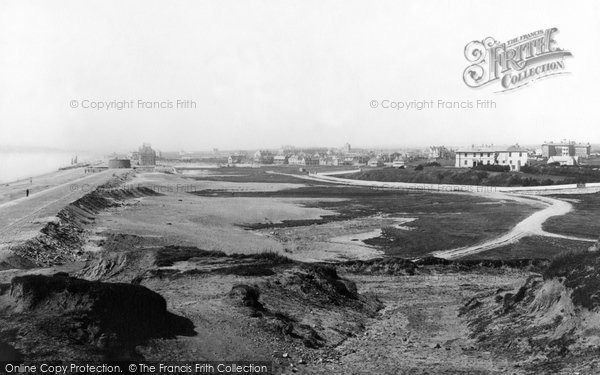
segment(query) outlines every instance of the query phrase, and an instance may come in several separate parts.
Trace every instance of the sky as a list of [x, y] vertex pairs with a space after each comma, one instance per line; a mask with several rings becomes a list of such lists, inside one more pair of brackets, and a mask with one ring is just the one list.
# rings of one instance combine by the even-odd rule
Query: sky
[[[277, 148], [283, 145], [339, 147], [345, 143], [363, 147], [495, 144], [533, 144], [562, 139], [600, 143], [599, 115], [600, 3], [592, 0], [573, 2], [551, 0], [515, 1], [424, 0], [420, 1], [309, 0], [130, 1], [2, 0], [0, 8], [0, 149], [26, 148], [116, 152], [130, 151], [145, 142], [162, 151], [225, 149]], [[463, 53], [467, 43], [491, 36], [502, 42], [536, 30], [557, 27], [556, 44], [574, 55], [564, 61], [569, 74], [539, 80], [521, 89], [497, 94], [498, 84], [473, 90], [463, 82], [463, 72], [469, 64]], [[496, 109], [454, 109], [398, 110], [382, 107], [384, 102], [494, 100]], [[177, 100], [194, 101], [196, 108], [140, 108], [140, 101], [177, 104]], [[95, 103], [130, 102], [133, 106], [121, 110], [89, 108]]]

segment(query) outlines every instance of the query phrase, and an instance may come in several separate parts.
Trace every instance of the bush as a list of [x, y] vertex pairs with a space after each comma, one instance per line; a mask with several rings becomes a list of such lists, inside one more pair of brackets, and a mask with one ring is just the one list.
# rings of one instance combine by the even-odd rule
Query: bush
[[422, 171], [424, 168], [425, 167], [421, 164], [417, 165], [414, 169], [416, 171]]
[[493, 164], [488, 165], [486, 164], [479, 164], [475, 166], [474, 165], [473, 169], [493, 172], [508, 172], [510, 171], [510, 167], [501, 165]]
[[554, 183], [554, 181], [550, 179], [546, 179], [542, 180], [540, 184], [543, 186], [553, 185]]

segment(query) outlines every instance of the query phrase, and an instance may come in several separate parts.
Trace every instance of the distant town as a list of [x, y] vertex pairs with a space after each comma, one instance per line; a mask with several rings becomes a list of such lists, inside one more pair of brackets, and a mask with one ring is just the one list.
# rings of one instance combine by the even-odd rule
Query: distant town
[[[104, 161], [85, 165], [91, 172], [111, 168], [170, 168], [176, 165], [180, 168], [197, 163], [208, 163], [224, 167], [248, 167], [266, 165], [285, 165], [303, 167], [330, 166], [367, 167], [375, 168], [381, 167], [404, 168], [422, 163], [436, 163], [443, 167], [466, 168], [478, 167], [484, 169], [488, 166], [493, 170], [520, 172], [524, 166], [545, 164], [559, 166], [569, 166], [600, 165], [600, 149], [592, 149], [592, 144], [565, 140], [559, 142], [549, 141], [534, 147], [515, 145], [510, 146], [476, 145], [460, 148], [449, 147], [441, 145], [422, 148], [392, 150], [353, 148], [349, 142], [337, 148], [283, 146], [278, 149], [269, 149], [226, 151], [215, 150], [202, 152], [165, 152], [154, 149], [150, 144], [144, 144], [137, 149], [126, 154], [113, 153], [105, 156]], [[82, 166], [75, 156], [67, 168]]]

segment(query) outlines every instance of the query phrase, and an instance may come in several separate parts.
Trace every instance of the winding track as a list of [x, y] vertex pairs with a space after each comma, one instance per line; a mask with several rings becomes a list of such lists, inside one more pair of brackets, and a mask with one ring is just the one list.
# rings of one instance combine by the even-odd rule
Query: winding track
[[[467, 191], [493, 199], [507, 199], [531, 204], [531, 198], [535, 198], [546, 206], [515, 225], [513, 229], [501, 236], [470, 246], [434, 252], [431, 254], [439, 258], [454, 259], [489, 250], [516, 242], [525, 236], [543, 236], [594, 243], [597, 239], [584, 238], [551, 233], [543, 230], [543, 223], [550, 217], [563, 215], [571, 211], [573, 207], [569, 202], [545, 196], [526, 194], [517, 194], [518, 188], [490, 188], [495, 192], [483, 192], [470, 186], [457, 186], [455, 191], [451, 185], [443, 185], [446, 193], [463, 194]], [[338, 174], [348, 174], [356, 171], [339, 171], [334, 173], [305, 175], [289, 174], [285, 175], [309, 180], [358, 186], [369, 186], [373, 187], [439, 191], [439, 185], [432, 184], [428, 185], [411, 183], [392, 183], [376, 181], [354, 180], [332, 177]], [[558, 190], [556, 186], [546, 189], [537, 187], [536, 191], [543, 190]], [[567, 189], [572, 189], [576, 187], [568, 185]], [[515, 193], [506, 192], [501, 190], [514, 191]], [[533, 189], [521, 189], [530, 192]], [[267, 173], [284, 174], [274, 172]]]
[[[440, 251], [432, 253], [434, 256], [447, 259], [453, 259], [481, 252], [516, 242], [522, 238], [528, 236], [544, 236], [571, 240], [589, 242], [596, 242], [596, 240], [571, 236], [567, 236], [548, 232], [543, 230], [543, 224], [549, 217], [564, 215], [572, 210], [572, 205], [568, 202], [552, 198], [539, 196], [536, 198], [548, 205], [547, 207], [534, 213], [522, 221], [516, 224], [514, 228], [504, 235], [470, 246], [455, 249]], [[522, 200], [523, 196], [501, 193], [504, 198], [515, 200]]]

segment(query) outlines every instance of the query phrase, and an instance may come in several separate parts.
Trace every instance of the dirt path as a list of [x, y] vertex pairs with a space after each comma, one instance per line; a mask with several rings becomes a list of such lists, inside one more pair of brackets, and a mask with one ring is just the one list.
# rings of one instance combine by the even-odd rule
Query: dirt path
[[511, 364], [509, 359], [495, 357], [490, 353], [477, 350], [477, 343], [469, 338], [469, 329], [464, 321], [458, 317], [459, 310], [475, 293], [495, 290], [500, 287], [512, 289], [523, 283], [524, 273], [517, 271], [501, 275], [457, 274], [400, 277], [388, 276], [346, 276], [358, 282], [360, 292], [375, 293], [386, 305], [380, 317], [372, 320], [364, 334], [347, 340], [335, 350], [340, 353], [339, 359], [327, 363], [311, 365], [303, 369], [302, 373], [309, 374], [460, 374], [520, 373]]

